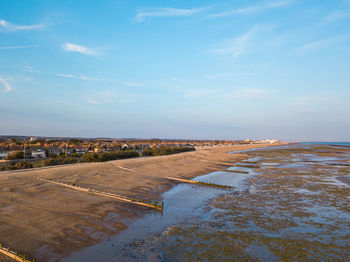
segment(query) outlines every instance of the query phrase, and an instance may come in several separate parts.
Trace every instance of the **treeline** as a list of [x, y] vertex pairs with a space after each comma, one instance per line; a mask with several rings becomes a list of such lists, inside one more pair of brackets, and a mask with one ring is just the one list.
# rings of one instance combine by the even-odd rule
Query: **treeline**
[[58, 156], [54, 158], [44, 159], [37, 161], [38, 160], [32, 161], [23, 161], [15, 162], [9, 165], [0, 166], [0, 171], [13, 170], [21, 169], [34, 168], [49, 166], [60, 165], [79, 163], [86, 162], [103, 162], [112, 160], [125, 159], [130, 158], [139, 157], [139, 152], [132, 150], [128, 150], [124, 151], [120, 151], [100, 153], [90, 153], [86, 154], [81, 158], [69, 156], [68, 157], [62, 156]]
[[184, 152], [195, 151], [195, 148], [193, 147], [184, 147], [180, 146], [176, 147], [164, 146], [159, 146], [161, 147], [157, 147], [147, 148], [143, 151], [142, 156], [158, 156], [174, 154], [180, 153]]
[[53, 158], [37, 160], [32, 160], [22, 161], [12, 162], [11, 164], [7, 165], [0, 166], [0, 171], [13, 170], [21, 169], [36, 168], [48, 166], [60, 165], [71, 164], [81, 162], [81, 159], [73, 157], [70, 156], [66, 158], [65, 156], [58, 156], [54, 158]]
[[82, 162], [101, 162], [114, 160], [131, 158], [138, 157], [139, 157], [139, 153], [137, 151], [131, 150], [126, 150], [124, 151], [107, 152], [101, 153], [90, 153], [83, 155], [82, 160]]

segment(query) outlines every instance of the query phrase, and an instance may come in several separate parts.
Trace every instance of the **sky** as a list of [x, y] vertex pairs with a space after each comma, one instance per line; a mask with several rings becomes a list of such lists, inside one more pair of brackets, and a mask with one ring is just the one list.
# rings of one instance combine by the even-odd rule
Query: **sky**
[[350, 0], [265, 0], [203, 1], [183, 0], [142, 0], [136, 1], [106, 0], [102, 1], [88, 0], [63, 1], [59, 0], [0, 0], [0, 135], [101, 137], [174, 138], [197, 139], [254, 139], [275, 138], [285, 140], [324, 141], [350, 141]]

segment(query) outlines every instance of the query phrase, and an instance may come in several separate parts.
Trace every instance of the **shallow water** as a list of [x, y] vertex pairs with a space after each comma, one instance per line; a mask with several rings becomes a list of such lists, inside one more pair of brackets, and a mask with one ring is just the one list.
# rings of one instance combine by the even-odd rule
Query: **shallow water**
[[163, 195], [165, 206], [163, 214], [157, 213], [149, 214], [138, 220], [120, 234], [99, 244], [76, 253], [63, 261], [215, 261], [247, 260], [272, 261], [303, 261], [307, 260], [322, 261], [328, 260], [343, 261], [350, 261], [350, 195], [349, 186], [342, 181], [350, 174], [350, 167], [329, 165], [329, 161], [336, 162], [350, 159], [350, 150], [326, 145], [313, 145], [309, 144], [267, 148], [247, 151], [251, 158], [246, 162], [257, 162], [263, 167], [259, 169], [246, 168], [235, 166], [229, 169], [246, 171], [250, 174], [231, 173], [219, 171], [195, 178], [194, 180], [234, 186], [236, 190], [226, 190], [191, 184], [179, 184]]
[[[147, 238], [155, 234], [159, 234], [165, 230], [170, 226], [182, 223], [190, 219], [199, 218], [205, 218], [208, 214], [206, 208], [208, 201], [218, 196], [230, 191], [231, 190], [192, 184], [180, 184], [162, 195], [165, 205], [162, 213], [158, 212], [148, 215], [138, 220], [120, 234], [94, 246], [75, 253], [62, 261], [109, 261], [112, 259], [115, 261], [130, 261], [134, 259], [133, 257], [128, 255], [129, 249], [140, 244]], [[244, 180], [256, 174], [253, 169], [240, 167], [232, 167], [231, 170], [240, 170], [248, 172], [250, 174], [245, 174], [217, 171], [204, 175], [192, 179], [201, 182], [209, 182], [218, 184], [227, 185], [235, 187], [235, 191], [241, 191], [248, 188], [244, 185]], [[247, 160], [255, 161], [255, 157]]]

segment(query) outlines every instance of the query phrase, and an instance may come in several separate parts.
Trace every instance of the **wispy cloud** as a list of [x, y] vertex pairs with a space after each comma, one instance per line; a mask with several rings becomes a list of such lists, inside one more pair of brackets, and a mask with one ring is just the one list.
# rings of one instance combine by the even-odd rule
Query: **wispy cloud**
[[1, 92], [8, 92], [12, 90], [12, 87], [4, 78], [0, 77], [0, 83], [1, 83], [3, 87], [1, 90], [0, 88]]
[[253, 35], [255, 34], [256, 30], [257, 29], [254, 29], [238, 37], [229, 40], [222, 44], [220, 47], [206, 51], [209, 53], [217, 55], [230, 55], [233, 57], [237, 57], [241, 55], [246, 53], [248, 48], [248, 42]]
[[142, 83], [130, 81], [125, 81], [113, 79], [103, 78], [92, 77], [83, 75], [78, 76], [76, 75], [60, 73], [55, 73], [56, 75], [61, 77], [68, 78], [79, 79], [85, 81], [100, 81], [111, 82], [117, 84], [119, 84], [125, 86], [135, 87], [139, 87], [143, 85]]
[[66, 43], [62, 45], [62, 49], [67, 52], [75, 52], [80, 53], [85, 55], [96, 56], [100, 54], [95, 50], [94, 49], [83, 46], [70, 43]]
[[252, 6], [243, 7], [243, 8], [231, 10], [210, 15], [209, 15], [205, 18], [214, 18], [230, 16], [237, 15], [252, 15], [260, 13], [271, 9], [280, 8], [288, 6], [291, 2], [292, 1], [285, 0], [281, 1], [278, 1], [268, 2]]
[[40, 71], [30, 66], [25, 66], [23, 69], [23, 71], [30, 73], [42, 73]]
[[294, 54], [299, 55], [304, 55], [312, 52], [319, 51], [323, 49], [327, 48], [333, 45], [341, 42], [349, 38], [349, 36], [345, 36], [343, 35], [341, 36], [337, 36], [324, 39], [312, 42], [304, 45], [300, 47], [294, 51]]
[[56, 75], [62, 77], [67, 78], [71, 78], [78, 79], [86, 81], [112, 81], [112, 80], [101, 78], [90, 77], [88, 76], [82, 75], [78, 76], [70, 74], [56, 73]]
[[45, 24], [24, 25], [19, 25], [13, 24], [5, 20], [1, 19], [0, 20], [0, 29], [4, 30], [5, 31], [11, 32], [12, 31], [18, 31], [31, 30], [35, 30], [40, 29], [46, 26], [45, 25]]
[[69, 74], [56, 73], [56, 75], [61, 77], [68, 78], [78, 78], [76, 76]]
[[31, 45], [15, 46], [6, 46], [0, 47], [0, 50], [17, 49], [30, 48], [40, 47], [39, 46], [41, 45], [37, 44], [35, 45]]
[[144, 8], [138, 10], [136, 15], [134, 19], [135, 22], [139, 23], [144, 21], [148, 18], [155, 17], [165, 17], [186, 16], [191, 16], [196, 14], [204, 10], [203, 8], [186, 9], [168, 8]]

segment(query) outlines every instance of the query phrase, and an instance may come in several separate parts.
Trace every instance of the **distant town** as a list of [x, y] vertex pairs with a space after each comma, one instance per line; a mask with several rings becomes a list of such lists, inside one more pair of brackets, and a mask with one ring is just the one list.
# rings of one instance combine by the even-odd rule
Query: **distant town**
[[161, 139], [140, 139], [128, 138], [122, 139], [100, 138], [73, 138], [51, 137], [8, 136], [0, 136], [0, 159], [4, 162], [15, 160], [34, 160], [50, 158], [54, 158], [58, 156], [81, 156], [90, 153], [103, 153], [121, 151], [132, 150], [137, 151], [140, 155], [146, 148], [153, 148], [168, 147], [172, 148], [181, 147], [190, 147], [192, 148], [210, 146], [223, 146], [248, 144], [275, 143], [279, 141], [274, 139], [258, 140], [252, 140], [248, 139], [244, 140], [183, 140]]

